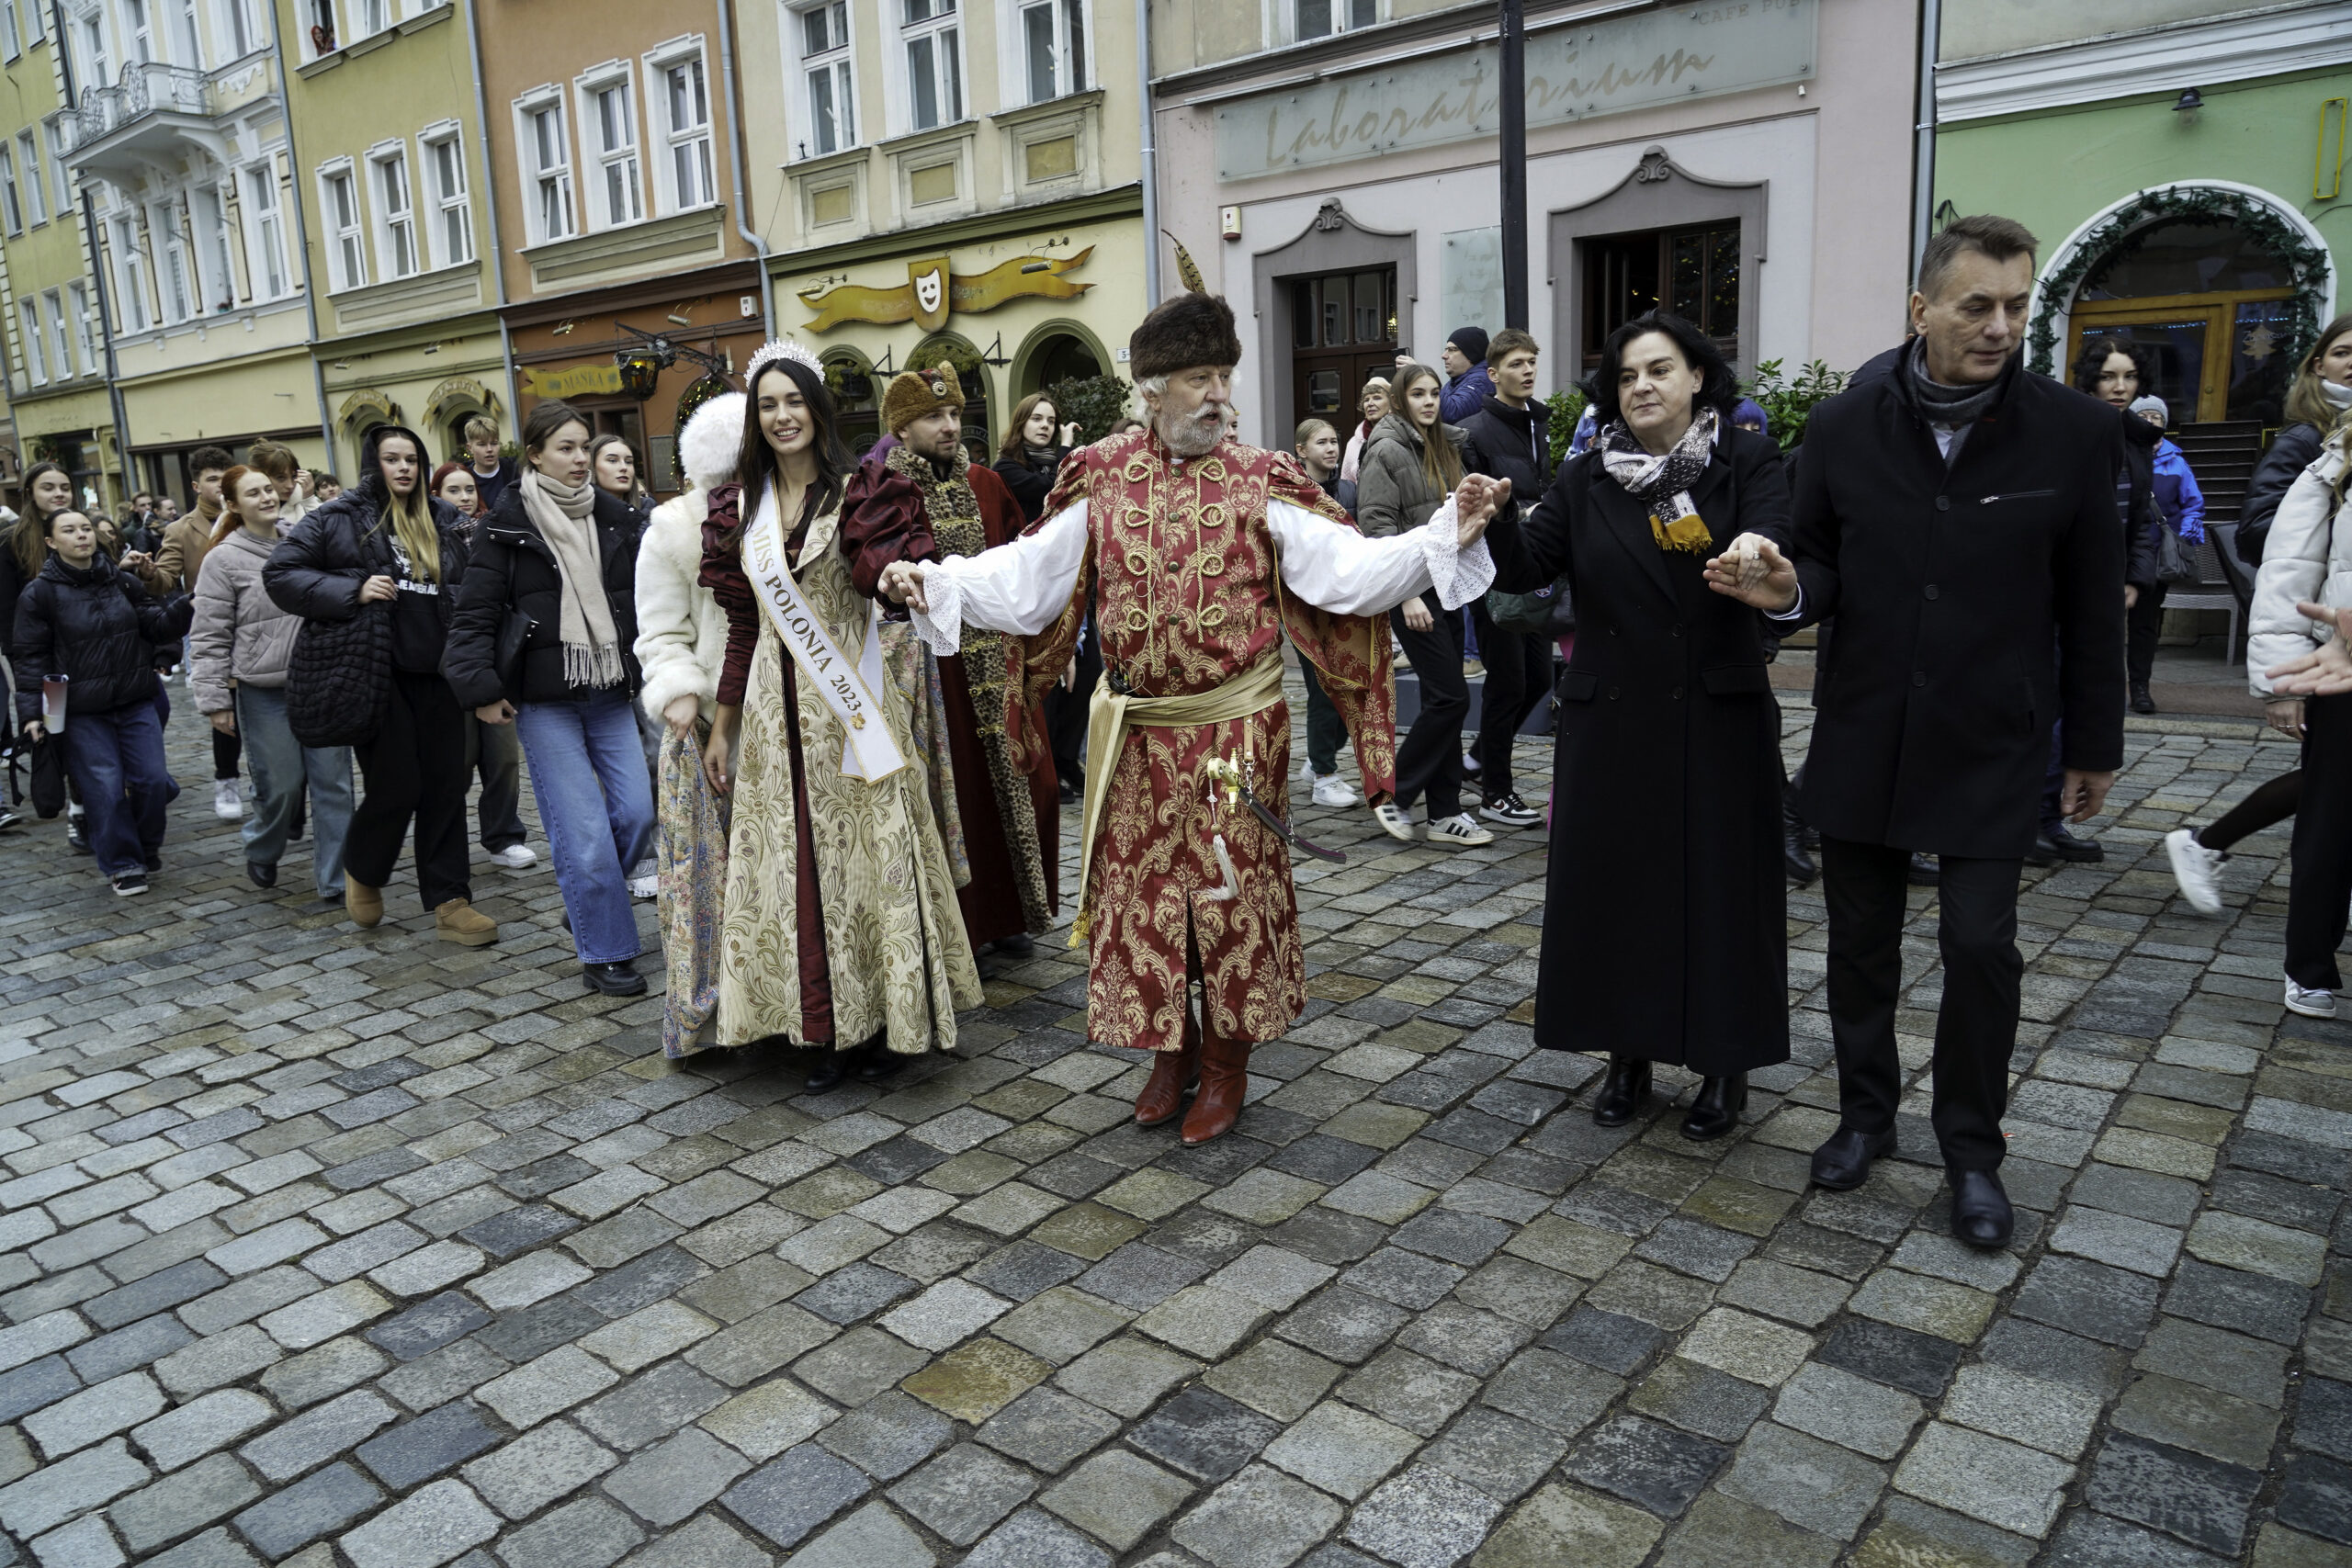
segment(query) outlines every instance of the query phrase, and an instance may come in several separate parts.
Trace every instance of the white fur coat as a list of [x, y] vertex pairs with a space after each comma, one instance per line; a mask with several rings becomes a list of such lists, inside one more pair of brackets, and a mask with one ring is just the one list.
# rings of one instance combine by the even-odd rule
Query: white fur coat
[[742, 394], [729, 393], [712, 400], [694, 414], [679, 442], [691, 489], [655, 510], [643, 535], [636, 577], [638, 637], [633, 649], [643, 673], [641, 699], [646, 714], [659, 722], [669, 704], [682, 694], [696, 695], [704, 720], [712, 718], [728, 634], [728, 620], [708, 590], [698, 585], [708, 490], [732, 479], [744, 416]]

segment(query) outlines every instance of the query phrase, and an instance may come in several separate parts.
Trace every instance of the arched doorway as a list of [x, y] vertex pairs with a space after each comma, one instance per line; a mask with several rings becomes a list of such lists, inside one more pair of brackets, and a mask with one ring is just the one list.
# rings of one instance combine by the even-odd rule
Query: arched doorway
[[1046, 329], [1035, 333], [1023, 345], [1021, 365], [1013, 381], [1022, 397], [1065, 381], [1094, 378], [1103, 374], [1102, 360], [1091, 342], [1068, 330]]
[[2243, 193], [2195, 186], [2142, 193], [2054, 254], [2034, 336], [2041, 354], [2052, 340], [2046, 318], [2059, 309], [2066, 310], [2063, 361], [2043, 367], [2065, 378], [2088, 338], [2119, 334], [2143, 347], [2154, 369], [2154, 392], [2167, 402], [2175, 424], [2229, 421], [2277, 425], [2298, 352], [2324, 314], [2330, 280], [2327, 256], [2279, 212]]

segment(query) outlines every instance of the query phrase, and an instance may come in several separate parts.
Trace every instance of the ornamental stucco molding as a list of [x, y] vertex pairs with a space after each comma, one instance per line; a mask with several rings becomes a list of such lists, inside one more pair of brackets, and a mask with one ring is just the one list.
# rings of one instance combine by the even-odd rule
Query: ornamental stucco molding
[[2327, 5], [2246, 14], [2203, 22], [2163, 27], [2001, 54], [1942, 62], [1936, 67], [1936, 113], [1942, 124], [2227, 83], [2352, 62], [2352, 7]]

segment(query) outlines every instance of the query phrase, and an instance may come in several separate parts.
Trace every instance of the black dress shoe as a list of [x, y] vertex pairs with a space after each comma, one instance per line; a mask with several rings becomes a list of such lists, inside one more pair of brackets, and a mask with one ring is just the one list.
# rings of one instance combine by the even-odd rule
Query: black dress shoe
[[1966, 1170], [1948, 1172], [1953, 1192], [1951, 1216], [1954, 1234], [1968, 1246], [1989, 1249], [2006, 1247], [2011, 1240], [2014, 1228], [2014, 1211], [1995, 1171]]
[[862, 1082], [878, 1082], [894, 1076], [901, 1065], [901, 1057], [888, 1050], [886, 1043], [870, 1045], [859, 1054], [854, 1074]]
[[250, 861], [245, 863], [248, 878], [256, 887], [266, 889], [273, 887], [277, 880], [277, 868], [275, 864]]
[[1593, 1116], [1598, 1126], [1613, 1127], [1624, 1124], [1637, 1113], [1651, 1087], [1652, 1064], [1647, 1060], [1611, 1055], [1605, 1083], [1594, 1104]]
[[634, 996], [643, 994], [648, 988], [646, 979], [627, 960], [598, 964], [583, 963], [582, 966], [583, 977], [591, 988], [609, 996]]
[[998, 940], [991, 945], [996, 954], [1006, 958], [1025, 961], [1035, 956], [1035, 940], [1027, 933], [1017, 933]]
[[2147, 682], [2134, 682], [2130, 689], [2130, 705], [2132, 712], [2143, 715], [2153, 714], [2157, 711]]
[[1809, 885], [1819, 874], [1817, 866], [1808, 852], [1805, 840], [1807, 825], [1796, 807], [1793, 787], [1783, 786], [1782, 823], [1784, 867], [1787, 877], [1800, 886]]
[[2063, 821], [2045, 824], [2037, 840], [2036, 849], [2059, 860], [2075, 863], [2096, 863], [2103, 860], [2103, 847], [2097, 841], [2078, 837], [2070, 832]]
[[1814, 1152], [1810, 1176], [1815, 1184], [1832, 1190], [1848, 1190], [1860, 1187], [1867, 1179], [1873, 1160], [1893, 1153], [1897, 1144], [1894, 1131], [1873, 1135], [1841, 1128]]
[[1745, 1074], [1703, 1077], [1699, 1092], [1680, 1126], [1681, 1135], [1694, 1141], [1713, 1141], [1736, 1130], [1747, 1094]]
[[1921, 852], [1916, 852], [1911, 855], [1906, 870], [1906, 883], [1916, 886], [1934, 886], [1939, 884], [1939, 863], [1936, 856]]
[[853, 1053], [824, 1047], [824, 1055], [808, 1076], [807, 1093], [822, 1095], [838, 1087], [846, 1076], [847, 1059]]

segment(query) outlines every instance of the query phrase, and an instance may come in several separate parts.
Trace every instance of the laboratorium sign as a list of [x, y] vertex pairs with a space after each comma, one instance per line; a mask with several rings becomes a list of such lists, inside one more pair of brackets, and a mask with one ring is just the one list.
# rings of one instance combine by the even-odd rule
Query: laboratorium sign
[[[1722, 0], [1532, 31], [1525, 49], [1526, 119], [1535, 127], [1808, 79], [1814, 72], [1818, 0]], [[1270, 92], [1219, 106], [1215, 114], [1220, 179], [1236, 180], [1492, 136], [1499, 124], [1499, 51], [1491, 44]]]

